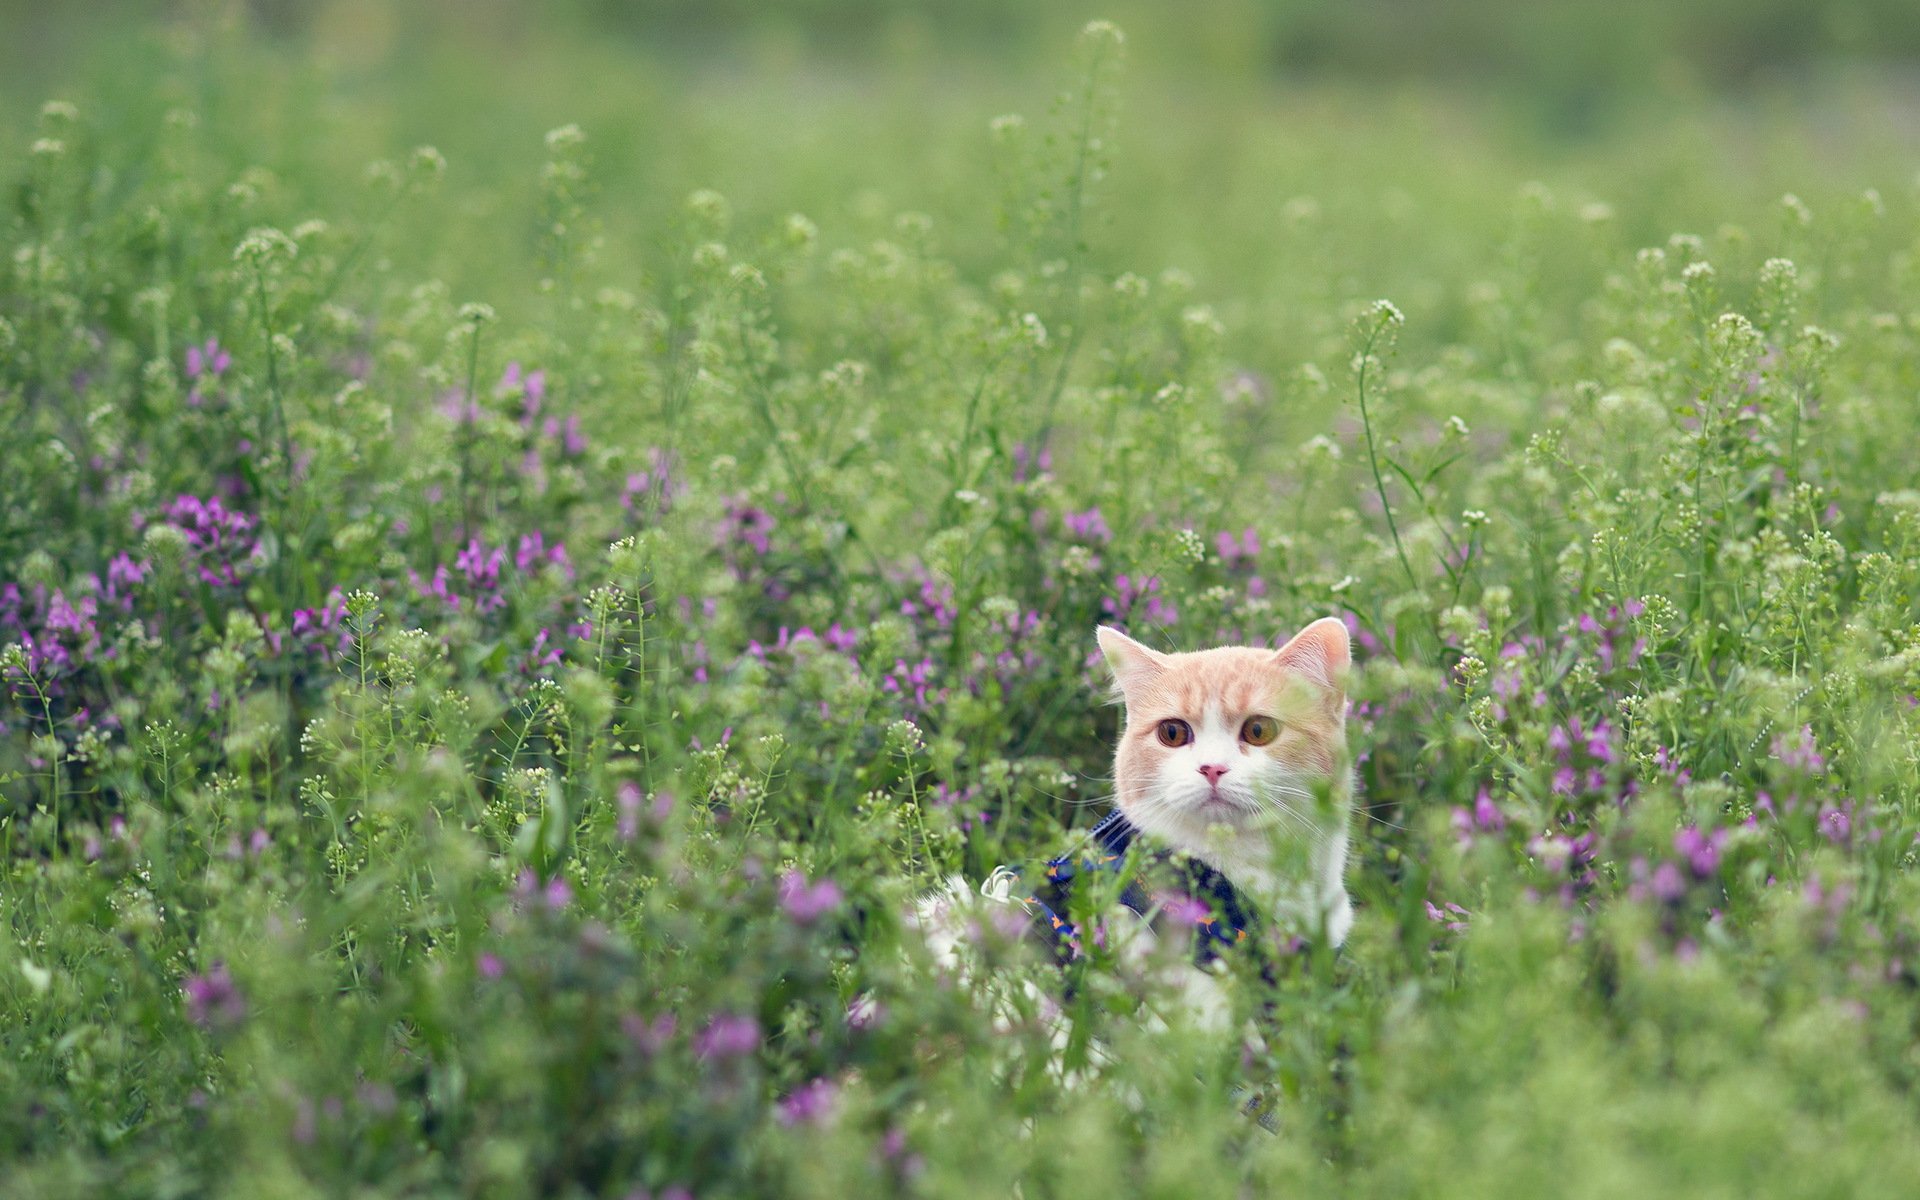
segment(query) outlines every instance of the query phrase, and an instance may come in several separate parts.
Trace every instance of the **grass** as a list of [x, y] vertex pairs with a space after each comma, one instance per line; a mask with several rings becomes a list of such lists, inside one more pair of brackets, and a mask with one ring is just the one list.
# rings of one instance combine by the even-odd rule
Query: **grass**
[[[1096, 24], [1036, 73], [905, 47], [843, 76], [775, 38], [751, 72], [658, 62], [607, 38], [392, 33], [405, 69], [212, 21], [87, 38], [50, 106], [10, 93], [0, 321], [0, 635], [8, 696], [0, 712], [0, 1173], [9, 1194], [931, 1195], [1340, 1191], [1355, 1194], [1903, 1194], [1915, 1170], [1916, 495], [1909, 460], [1916, 205], [1891, 95], [1857, 82], [1825, 94], [1849, 132], [1689, 97], [1570, 142], [1535, 130], [1512, 98], [1429, 86], [1193, 81]], [[1357, 639], [1352, 736], [1361, 755], [1351, 943], [1232, 989], [1260, 1044], [1140, 1021], [1151, 986], [1095, 954], [1060, 1016], [1114, 1051], [1063, 1085], [1046, 1011], [996, 1021], [984, 996], [924, 969], [900, 916], [937, 879], [1048, 856], [1102, 811], [1115, 722], [1092, 651], [1099, 622], [1171, 648], [1271, 640], [1335, 612]], [[982, 953], [1060, 996], [1055, 968], [987, 929]], [[1237, 1111], [1253, 1092], [1275, 1132]]]

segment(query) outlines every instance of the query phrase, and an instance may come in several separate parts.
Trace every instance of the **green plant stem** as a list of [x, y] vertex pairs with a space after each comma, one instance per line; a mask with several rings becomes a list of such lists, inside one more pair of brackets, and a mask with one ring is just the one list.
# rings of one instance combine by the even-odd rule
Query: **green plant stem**
[[1375, 435], [1367, 402], [1367, 376], [1373, 350], [1384, 324], [1377, 321], [1362, 350], [1357, 375], [1357, 397], [1362, 418], [1370, 468], [1396, 553], [1408, 581], [1410, 589], [1417, 593], [1420, 589], [1404, 548], [1386, 489], [1378, 458]]

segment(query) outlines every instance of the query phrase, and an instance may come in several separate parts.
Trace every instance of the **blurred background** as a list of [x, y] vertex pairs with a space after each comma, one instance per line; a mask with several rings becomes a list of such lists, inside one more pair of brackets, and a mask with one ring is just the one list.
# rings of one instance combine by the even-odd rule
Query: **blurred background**
[[1289, 339], [1286, 313], [1388, 294], [1408, 310], [1416, 336], [1458, 334], [1490, 264], [1519, 255], [1549, 261], [1528, 283], [1572, 301], [1594, 282], [1594, 263], [1555, 265], [1555, 221], [1606, 225], [1609, 254], [1688, 233], [1774, 229], [1783, 192], [1842, 223], [1867, 188], [1889, 197], [1912, 194], [1920, 146], [1920, 5], [1910, 0], [1179, 0], [895, 0], [550, 0], [254, 0], [250, 3], [0, 3], [0, 128], [8, 155], [22, 153], [44, 99], [78, 101], [98, 132], [102, 163], [134, 172], [169, 110], [196, 114], [199, 153], [233, 175], [265, 167], [279, 219], [352, 219], [337, 197], [371, 162], [432, 143], [449, 158], [447, 185], [427, 222], [392, 250], [465, 294], [508, 308], [535, 269], [543, 133], [576, 122], [589, 138], [589, 210], [608, 265], [643, 272], [691, 188], [718, 189], [748, 226], [798, 210], [818, 222], [828, 245], [880, 235], [903, 210], [929, 215], [942, 253], [984, 280], [1006, 263], [990, 119], [1021, 112], [1041, 128], [1079, 78], [1074, 35], [1091, 17], [1112, 18], [1127, 34], [1111, 162], [1087, 237], [1093, 266], [1189, 273], [1248, 355]]

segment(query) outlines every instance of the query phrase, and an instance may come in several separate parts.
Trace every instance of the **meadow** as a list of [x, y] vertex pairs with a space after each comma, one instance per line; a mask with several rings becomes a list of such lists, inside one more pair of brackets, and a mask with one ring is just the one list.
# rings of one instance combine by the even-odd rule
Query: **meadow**
[[[884, 21], [849, 58], [720, 5], [753, 36], [729, 43], [685, 14], [671, 53], [623, 40], [580, 4], [549, 28], [490, 4], [416, 20], [355, 1], [290, 29], [218, 4], [141, 22], [51, 18], [0, 76], [0, 1195], [33, 1196], [1612, 1196], [1909, 1196], [1920, 1164], [1920, 486], [1913, 452], [1920, 371], [1920, 200], [1907, 89], [1866, 74], [1680, 83], [1626, 35], [1680, 39], [1633, 5], [1615, 57], [1537, 77], [1267, 76], [1241, 39], [1121, 4], [1118, 23], [1035, 16], [1010, 49], [993, 40], [1010, 6], [973, 5], [982, 29]], [[1338, 954], [1303, 946], [1274, 977], [1229, 980], [1254, 1039], [1141, 1020], [1163, 997], [1096, 946], [1062, 974], [1017, 928], [977, 930], [987, 961], [1061, 1001], [997, 1018], [982, 983], [933, 972], [902, 916], [938, 880], [1054, 856], [1106, 810], [1117, 717], [1092, 635], [1105, 622], [1161, 648], [1273, 643], [1326, 614], [1351, 629], [1355, 930]], [[1229, 32], [1250, 8], [1207, 0]]]

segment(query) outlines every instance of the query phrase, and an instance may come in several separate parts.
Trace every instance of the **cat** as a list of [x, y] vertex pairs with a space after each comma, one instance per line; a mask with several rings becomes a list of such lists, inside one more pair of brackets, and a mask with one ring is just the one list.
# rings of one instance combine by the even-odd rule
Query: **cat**
[[[1227, 647], [1184, 653], [1156, 651], [1108, 626], [1095, 634], [1125, 713], [1115, 757], [1116, 808], [1090, 833], [1086, 848], [1035, 869], [1000, 868], [977, 890], [990, 901], [1023, 907], [1052, 941], [1063, 962], [1080, 954], [1078, 932], [1066, 916], [1068, 893], [1087, 873], [1147, 862], [1172, 866], [1182, 898], [1132, 882], [1120, 901], [1140, 921], [1103, 922], [1099, 936], [1126, 944], [1121, 958], [1155, 958], [1163, 907], [1184, 905], [1194, 926], [1193, 967], [1172, 980], [1170, 989], [1198, 1027], [1223, 1028], [1230, 1008], [1214, 974], [1221, 953], [1253, 933], [1257, 942], [1305, 938], [1338, 948], [1350, 932], [1354, 916], [1344, 881], [1354, 782], [1345, 738], [1346, 678], [1352, 662], [1347, 629], [1338, 619], [1322, 618], [1279, 648]], [[965, 976], [967, 885], [957, 878], [918, 905], [910, 923], [921, 928], [938, 963]]]
[[1099, 627], [1096, 637], [1126, 710], [1114, 770], [1118, 816], [1149, 838], [1199, 859], [1216, 870], [1275, 926], [1337, 947], [1345, 941], [1354, 917], [1344, 881], [1354, 786], [1345, 736], [1346, 678], [1351, 662], [1348, 632], [1340, 619], [1324, 618], [1307, 626], [1278, 650], [1234, 646], [1179, 654], [1156, 651], [1110, 627]]

